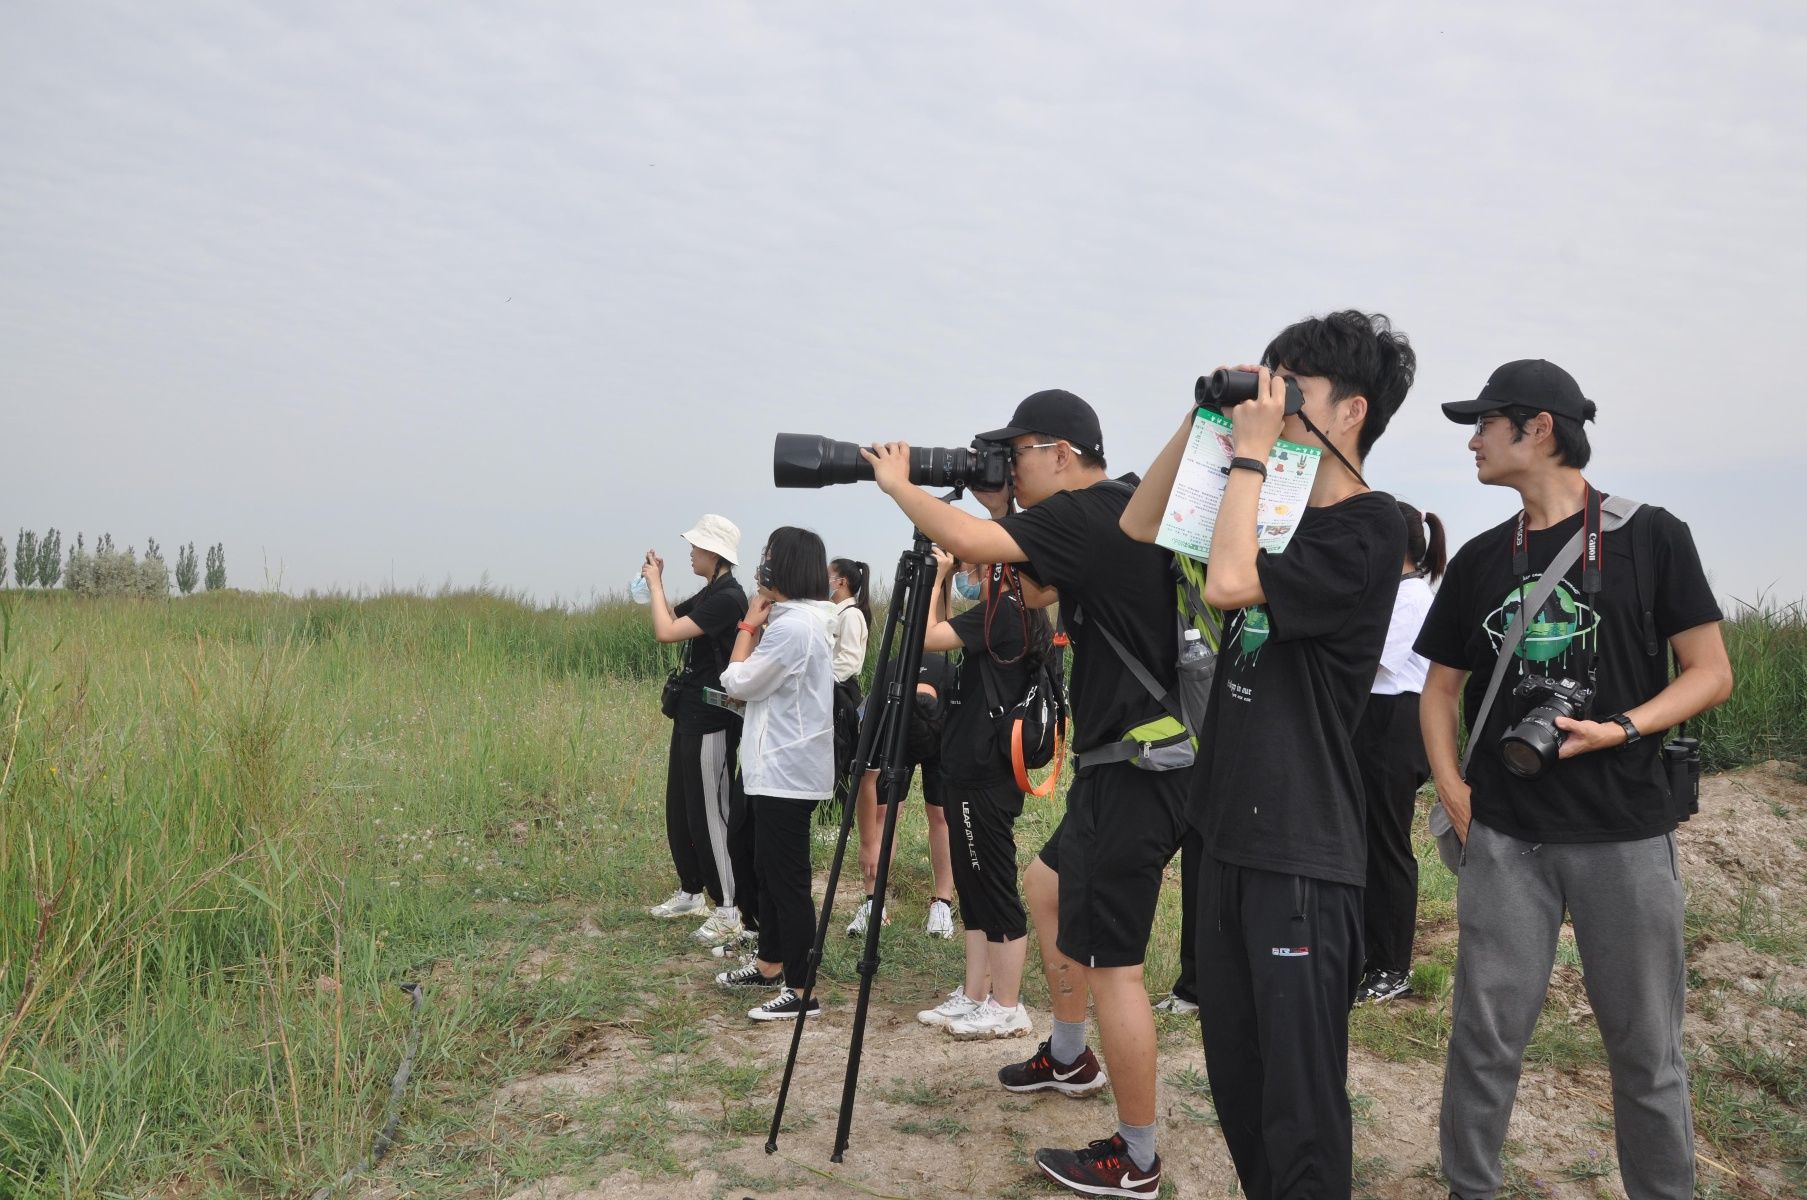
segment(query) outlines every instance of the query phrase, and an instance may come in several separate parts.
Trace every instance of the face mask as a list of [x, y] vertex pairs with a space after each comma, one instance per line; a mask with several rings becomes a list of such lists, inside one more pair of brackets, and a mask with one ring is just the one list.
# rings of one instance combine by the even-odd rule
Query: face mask
[[978, 601], [981, 596], [981, 589], [979, 583], [973, 579], [967, 571], [959, 571], [954, 576], [953, 583], [956, 594], [968, 601]]
[[650, 585], [644, 576], [635, 575], [628, 588], [629, 595], [635, 604], [645, 605], [650, 604]]

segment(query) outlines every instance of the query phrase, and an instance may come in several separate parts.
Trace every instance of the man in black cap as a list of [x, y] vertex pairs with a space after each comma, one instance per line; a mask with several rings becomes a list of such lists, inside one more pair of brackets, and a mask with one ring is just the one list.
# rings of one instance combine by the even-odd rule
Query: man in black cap
[[[1582, 477], [1591, 452], [1584, 424], [1596, 411], [1569, 373], [1545, 360], [1519, 360], [1498, 368], [1476, 399], [1441, 406], [1451, 421], [1469, 426], [1479, 481], [1517, 491], [1521, 512], [1470, 541], [1453, 558], [1415, 647], [1430, 663], [1420, 718], [1441, 805], [1431, 816], [1442, 856], [1457, 874], [1460, 936], [1440, 1126], [1442, 1164], [1453, 1194], [1466, 1200], [1493, 1196], [1503, 1180], [1500, 1158], [1526, 1049], [1544, 999], [1566, 912], [1610, 1065], [1620, 1173], [1629, 1198], [1692, 1196], [1694, 1183], [1693, 1134], [1681, 1036], [1685, 986], [1683, 899], [1673, 830], [1689, 814], [1690, 787], [1670, 788], [1662, 748], [1668, 729], [1725, 700], [1733, 686], [1716, 604], [1687, 526], [1664, 510], [1604, 496]], [[1471, 731], [1469, 760], [1457, 760], [1458, 707]], [[1534, 710], [1564, 692], [1553, 719]], [[1670, 680], [1665, 642], [1680, 669]]]
[[1164, 868], [1183, 836], [1187, 769], [1149, 770], [1134, 765], [1112, 749], [1127, 733], [1164, 718], [1163, 706], [1136, 680], [1111, 638], [1170, 692], [1176, 685], [1174, 585], [1169, 551], [1130, 540], [1118, 524], [1138, 479], [1108, 477], [1099, 420], [1089, 404], [1067, 391], [1049, 390], [1023, 399], [1009, 425], [980, 436], [1011, 446], [1016, 494], [1024, 510], [994, 522], [963, 513], [908, 482], [907, 446], [895, 442], [865, 453], [880, 486], [922, 532], [963, 561], [1017, 563], [1039, 589], [1025, 588], [1030, 604], [1060, 601], [1074, 650], [1071, 694], [1077, 769], [1061, 824], [1026, 872], [1025, 883], [1054, 1007], [1054, 1029], [1029, 1060], [1000, 1070], [1000, 1082], [1012, 1092], [1055, 1091], [1074, 1097], [1097, 1094], [1108, 1080], [1084, 1038], [1088, 989], [1096, 1005], [1104, 1054], [1117, 1100], [1119, 1123], [1116, 1133], [1081, 1150], [1040, 1149], [1035, 1162], [1050, 1178], [1087, 1195], [1158, 1195], [1162, 1169], [1155, 1148], [1156, 1032], [1142, 970]]

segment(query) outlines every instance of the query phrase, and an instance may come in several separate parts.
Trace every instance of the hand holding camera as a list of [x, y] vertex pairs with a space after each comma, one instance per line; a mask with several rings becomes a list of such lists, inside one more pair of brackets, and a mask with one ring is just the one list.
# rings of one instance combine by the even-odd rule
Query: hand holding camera
[[890, 496], [911, 485], [911, 469], [910, 448], [906, 442], [896, 441], [885, 443], [878, 443], [869, 448], [861, 447], [859, 451], [863, 459], [871, 465], [873, 476], [881, 491]]

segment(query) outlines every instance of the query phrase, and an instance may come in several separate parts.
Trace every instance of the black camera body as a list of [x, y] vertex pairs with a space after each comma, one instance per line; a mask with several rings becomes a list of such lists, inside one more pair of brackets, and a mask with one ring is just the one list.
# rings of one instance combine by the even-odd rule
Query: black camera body
[[[813, 435], [779, 433], [774, 442], [774, 484], [781, 488], [813, 488], [875, 479], [871, 464], [861, 457], [859, 444]], [[1002, 490], [1010, 481], [1011, 446], [975, 438], [969, 448], [910, 447], [909, 479], [913, 484], [990, 491]]]
[[1513, 697], [1532, 703], [1530, 711], [1500, 738], [1500, 752], [1507, 768], [1522, 778], [1535, 779], [1549, 771], [1558, 761], [1560, 747], [1566, 735], [1554, 724], [1558, 716], [1580, 721], [1586, 719], [1596, 694], [1591, 686], [1573, 678], [1526, 675], [1514, 688]]
[[[1222, 410], [1255, 398], [1259, 389], [1259, 377], [1256, 373], [1219, 368], [1210, 375], [1200, 377], [1195, 386], [1195, 402], [1197, 406]], [[1292, 414], [1302, 410], [1304, 398], [1297, 382], [1289, 378], [1285, 382], [1285, 414]]]

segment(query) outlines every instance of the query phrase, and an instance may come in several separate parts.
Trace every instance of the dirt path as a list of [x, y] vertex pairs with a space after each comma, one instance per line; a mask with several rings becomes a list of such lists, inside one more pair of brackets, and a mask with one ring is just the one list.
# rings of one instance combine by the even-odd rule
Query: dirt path
[[[642, 1176], [625, 1157], [605, 1162], [594, 1174], [557, 1176], [516, 1191], [516, 1200], [621, 1200], [633, 1197], [1023, 1197], [1065, 1195], [1042, 1180], [1028, 1159], [1038, 1145], [1076, 1146], [1112, 1132], [1115, 1117], [1109, 1100], [1009, 1095], [995, 1085], [996, 1069], [1033, 1051], [1033, 1039], [963, 1044], [917, 1024], [914, 1012], [934, 997], [898, 998], [882, 987], [869, 1021], [850, 1148], [842, 1165], [829, 1162], [851, 1023], [850, 994], [807, 1027], [779, 1154], [769, 1157], [750, 1113], [735, 1125], [723, 1096], [700, 1087], [666, 1097], [663, 1111], [681, 1129], [733, 1126], [733, 1133], [681, 1133], [670, 1144], [680, 1170]], [[1807, 968], [1801, 964], [1802, 885], [1807, 882], [1807, 789], [1797, 768], [1771, 764], [1708, 782], [1701, 815], [1682, 832], [1684, 871], [1691, 891], [1691, 984], [1687, 1042], [1715, 1069], [1730, 1043], [1789, 1067], [1807, 1046]], [[1526, 1067], [1508, 1146], [1512, 1194], [1553, 1197], [1623, 1196], [1614, 1166], [1609, 1080], [1596, 1055], [1581, 1050], [1573, 1060]], [[1442, 1050], [1427, 1044], [1420, 1059], [1394, 1063], [1358, 1047], [1350, 1057], [1359, 1194], [1432, 1200], [1446, 1194], [1435, 1175]], [[1167, 1196], [1228, 1197], [1239, 1193], [1203, 1084], [1203, 1058], [1194, 1027], [1180, 1018], [1162, 1018], [1159, 1104]], [[588, 1099], [617, 1097], [649, 1085], [669, 1065], [640, 1032], [599, 1027], [557, 1073], [509, 1083], [494, 1100], [529, 1128]], [[1702, 1185], [1723, 1196], [1797, 1195], [1768, 1141], [1712, 1143], [1705, 1136], [1736, 1113], [1764, 1099], [1756, 1083], [1746, 1098], [1734, 1090], [1750, 1069], [1725, 1076], [1729, 1097], [1702, 1099], [1697, 1081]], [[696, 1044], [724, 1062], [773, 1065], [748, 1107], [768, 1116], [791, 1029], [751, 1024], [690, 960], [675, 981], [697, 1011]], [[1574, 963], [1558, 968], [1546, 1010], [1598, 1043]], [[1429, 931], [1427, 951], [1454, 932]], [[1433, 1007], [1447, 1000], [1416, 999], [1404, 1003]]]

